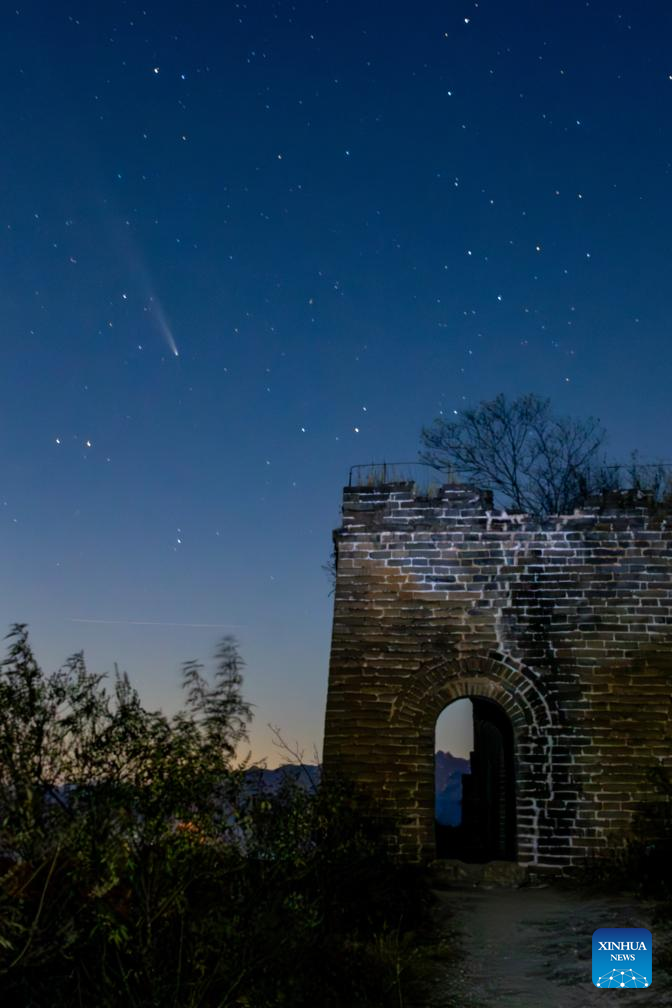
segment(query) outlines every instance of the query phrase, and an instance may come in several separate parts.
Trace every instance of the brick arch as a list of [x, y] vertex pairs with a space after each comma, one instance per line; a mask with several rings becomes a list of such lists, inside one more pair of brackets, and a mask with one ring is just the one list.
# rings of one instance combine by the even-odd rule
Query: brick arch
[[[555, 769], [553, 739], [559, 727], [558, 711], [540, 688], [535, 671], [511, 660], [504, 662], [484, 657], [474, 656], [466, 658], [434, 660], [422, 669], [405, 685], [392, 703], [389, 718], [390, 727], [397, 738], [402, 739], [415, 770], [413, 784], [392, 786], [397, 794], [399, 812], [408, 817], [401, 831], [401, 846], [414, 854], [424, 858], [434, 856], [434, 748], [436, 721], [445, 707], [455, 700], [466, 697], [481, 697], [498, 703], [508, 715], [513, 728], [518, 844], [518, 861], [526, 863], [536, 863], [539, 840], [539, 802], [552, 792]], [[534, 810], [530, 815], [530, 801]]]
[[473, 657], [464, 659], [445, 659], [433, 662], [417, 673], [391, 704], [390, 724], [412, 727], [431, 726], [432, 732], [439, 714], [454, 700], [470, 696], [478, 696], [498, 702], [508, 714], [516, 734], [526, 728], [532, 736], [558, 725], [557, 712], [535, 682], [535, 674], [524, 666], [512, 661], [504, 663], [490, 658]]

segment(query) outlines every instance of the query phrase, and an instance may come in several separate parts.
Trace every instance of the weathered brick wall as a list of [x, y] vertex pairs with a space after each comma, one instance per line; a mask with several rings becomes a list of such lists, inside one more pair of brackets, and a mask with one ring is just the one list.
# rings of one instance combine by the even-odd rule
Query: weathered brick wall
[[492, 510], [490, 495], [470, 487], [446, 485], [435, 500], [415, 498], [413, 484], [397, 483], [374, 489], [357, 487], [344, 490], [343, 526], [335, 532], [338, 560], [324, 752], [324, 768], [342, 771], [371, 789], [401, 822], [401, 855], [410, 858], [433, 857], [434, 739], [436, 718], [457, 697], [480, 696], [497, 701], [508, 713], [514, 728], [518, 862], [563, 868], [624, 839], [642, 802], [661, 801], [647, 774], [652, 766], [672, 767], [672, 744], [669, 734], [672, 667], [672, 517], [634, 494], [613, 496], [572, 515], [540, 521]]

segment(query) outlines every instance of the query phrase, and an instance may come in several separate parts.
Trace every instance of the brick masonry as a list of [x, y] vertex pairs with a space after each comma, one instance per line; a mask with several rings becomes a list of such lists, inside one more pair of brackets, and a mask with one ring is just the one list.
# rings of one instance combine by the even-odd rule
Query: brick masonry
[[434, 735], [437, 716], [454, 698], [486, 697], [502, 705], [512, 722], [515, 742], [517, 860], [522, 864], [566, 868], [622, 843], [642, 817], [642, 808], [661, 808], [662, 796], [650, 780], [651, 767], [672, 768], [670, 721], [672, 669], [672, 512], [632, 492], [604, 497], [574, 514], [543, 520], [493, 510], [490, 494], [470, 487], [446, 484], [433, 500], [416, 496], [412, 482], [349, 488], [344, 490], [342, 527], [335, 532], [337, 572], [323, 767], [350, 776], [372, 792], [399, 823], [399, 855], [412, 861], [434, 857]]

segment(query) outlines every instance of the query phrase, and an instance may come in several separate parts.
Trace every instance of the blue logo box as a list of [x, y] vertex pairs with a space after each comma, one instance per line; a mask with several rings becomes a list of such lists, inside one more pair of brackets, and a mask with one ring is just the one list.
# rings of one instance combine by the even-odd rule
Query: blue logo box
[[652, 939], [651, 932], [644, 928], [599, 928], [592, 935], [592, 979], [595, 987], [620, 989], [650, 987], [652, 982]]

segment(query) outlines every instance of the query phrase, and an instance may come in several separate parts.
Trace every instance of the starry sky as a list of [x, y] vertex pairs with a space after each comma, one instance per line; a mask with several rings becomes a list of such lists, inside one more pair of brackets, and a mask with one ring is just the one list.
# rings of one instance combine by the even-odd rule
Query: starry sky
[[5, 624], [28, 622], [38, 659], [49, 670], [82, 648], [93, 671], [126, 668], [148, 705], [176, 709], [182, 660], [209, 657], [223, 633], [235, 633], [247, 663], [245, 695], [256, 705], [252, 753], [278, 763], [268, 722], [307, 752], [321, 745], [333, 601], [323, 569], [351, 464], [417, 457], [420, 426], [501, 392], [549, 395], [559, 413], [599, 416], [609, 432], [608, 454], [620, 462], [636, 447], [644, 459], [667, 459], [670, 378], [672, 7], [664, 2], [489, 0], [414, 4], [306, 1], [15, 2], [0, 11], [4, 145], [0, 161], [1, 337], [0, 613]]

